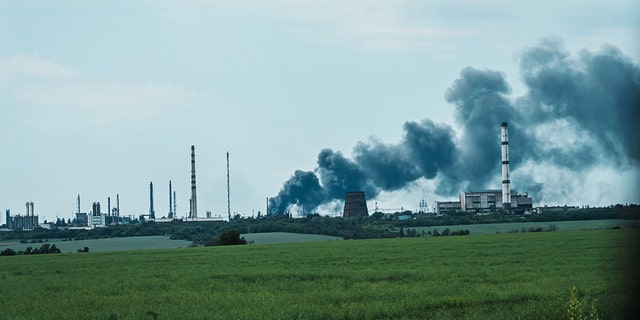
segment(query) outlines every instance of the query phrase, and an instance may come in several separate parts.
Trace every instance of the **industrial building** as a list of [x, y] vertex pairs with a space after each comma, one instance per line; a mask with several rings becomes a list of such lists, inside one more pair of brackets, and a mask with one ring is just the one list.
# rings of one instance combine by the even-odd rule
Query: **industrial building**
[[26, 202], [26, 213], [23, 217], [22, 215], [11, 216], [9, 208], [6, 211], [6, 225], [7, 229], [23, 229], [28, 230], [37, 228], [39, 225], [39, 216], [34, 214], [34, 202]]
[[519, 194], [516, 190], [510, 188], [510, 172], [508, 130], [508, 126], [507, 122], [501, 122], [501, 168], [502, 170], [501, 179], [502, 190], [490, 190], [461, 192], [459, 195], [459, 201], [438, 201], [434, 202], [434, 211], [438, 214], [443, 214], [455, 211], [477, 212], [476, 213], [493, 211], [500, 209], [510, 212], [517, 213], [532, 212], [532, 199], [527, 193], [523, 194]]
[[347, 192], [346, 195], [345, 204], [343, 212], [343, 218], [359, 217], [363, 216], [366, 217], [369, 215], [364, 192], [359, 191], [357, 192]]
[[434, 201], [433, 206], [433, 212], [434, 212], [438, 215], [446, 214], [451, 212], [455, 212], [460, 210], [460, 201]]
[[532, 198], [527, 195], [529, 194], [520, 194], [515, 190], [511, 189], [509, 193], [508, 205], [505, 205], [505, 202], [503, 198], [504, 190], [493, 190], [475, 191], [461, 192], [459, 196], [460, 199], [459, 204], [460, 204], [459, 209], [463, 211], [480, 212], [485, 212], [500, 209], [521, 213], [532, 210]]

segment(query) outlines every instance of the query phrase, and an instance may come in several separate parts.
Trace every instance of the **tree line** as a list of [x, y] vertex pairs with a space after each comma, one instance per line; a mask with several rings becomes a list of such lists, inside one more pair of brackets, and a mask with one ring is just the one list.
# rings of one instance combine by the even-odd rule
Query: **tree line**
[[8, 256], [23, 255], [42, 254], [46, 254], [61, 253], [61, 250], [54, 245], [56, 244], [50, 245], [52, 244], [45, 243], [39, 248], [35, 248], [28, 246], [24, 251], [20, 250], [16, 252], [16, 251], [10, 248], [0, 251], [0, 256]]
[[[403, 228], [402, 236], [434, 236], [436, 232], [416, 234], [408, 233], [404, 230], [419, 227], [431, 227], [472, 224], [520, 222], [549, 222], [575, 220], [618, 219], [640, 219], [640, 205], [617, 205], [605, 208], [594, 208], [552, 212], [540, 214], [519, 215], [496, 212], [485, 215], [476, 215], [472, 213], [458, 212], [436, 217], [433, 213], [414, 213], [410, 211], [397, 212], [391, 215], [376, 212], [367, 217], [349, 218], [321, 216], [315, 213], [299, 218], [293, 218], [286, 214], [244, 218], [237, 215], [230, 221], [189, 222], [177, 221], [162, 223], [150, 221], [134, 224], [112, 226], [87, 230], [62, 228], [44, 229], [40, 228], [30, 231], [18, 230], [0, 233], [0, 240], [31, 239], [60, 239], [77, 240], [141, 236], [168, 236], [172, 239], [187, 240], [199, 245], [214, 244], [227, 232], [234, 230], [240, 234], [272, 232], [285, 232], [328, 235], [349, 239], [385, 238], [400, 237], [398, 229]], [[463, 235], [465, 230], [457, 230], [455, 235]], [[410, 216], [411, 219], [401, 220], [399, 216]]]

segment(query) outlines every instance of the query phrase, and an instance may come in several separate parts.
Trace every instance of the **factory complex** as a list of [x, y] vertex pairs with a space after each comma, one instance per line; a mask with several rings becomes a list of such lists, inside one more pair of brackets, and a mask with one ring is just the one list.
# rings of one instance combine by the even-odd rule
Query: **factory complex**
[[[460, 193], [458, 201], [434, 201], [432, 212], [439, 215], [455, 212], [466, 212], [479, 214], [497, 211], [508, 213], [531, 213], [533, 209], [533, 199], [526, 193], [522, 194], [510, 188], [508, 127], [507, 122], [501, 122], [501, 166], [502, 170], [501, 181], [502, 188], [493, 190], [465, 191]], [[77, 198], [77, 209], [73, 220], [67, 227], [92, 228], [146, 221], [167, 222], [175, 220], [190, 221], [225, 221], [221, 216], [212, 216], [211, 211], [206, 211], [206, 217], [199, 217], [198, 212], [196, 183], [195, 146], [191, 145], [191, 196], [189, 202], [189, 211], [186, 217], [179, 218], [177, 214], [176, 199], [176, 192], [172, 190], [172, 184], [169, 180], [169, 213], [165, 216], [158, 218], [154, 208], [154, 198], [153, 181], [149, 185], [149, 213], [141, 215], [136, 220], [131, 216], [121, 216], [119, 194], [116, 195], [116, 205], [111, 208], [111, 197], [107, 198], [107, 212], [101, 212], [101, 206], [99, 202], [93, 202], [91, 212], [81, 212], [80, 194]], [[26, 202], [26, 215], [11, 215], [10, 209], [6, 209], [6, 229], [33, 229], [40, 226], [39, 218], [34, 212], [34, 202]], [[343, 218], [364, 217], [369, 215], [364, 192], [360, 191], [347, 192], [342, 215]], [[231, 221], [231, 214], [229, 190], [229, 155], [227, 151], [227, 184], [228, 218]], [[420, 207], [427, 207], [422, 202]]]
[[501, 182], [502, 186], [502, 190], [467, 191], [459, 193], [459, 201], [434, 202], [434, 210], [436, 214], [443, 214], [455, 211], [460, 211], [480, 213], [493, 211], [500, 209], [507, 212], [520, 213], [530, 213], [532, 210], [533, 199], [526, 194], [520, 194], [515, 190], [510, 188], [511, 181], [510, 180], [508, 126], [507, 122], [501, 122], [501, 158], [502, 178]]
[[[511, 183], [510, 178], [509, 146], [508, 137], [508, 126], [507, 122], [502, 122], [501, 125], [501, 182], [502, 188], [499, 190], [490, 190], [472, 191], [460, 192], [458, 201], [435, 201], [433, 205], [433, 212], [438, 215], [456, 212], [465, 212], [481, 214], [501, 210], [508, 213], [531, 213], [533, 209], [533, 200], [527, 193], [521, 194], [515, 190], [510, 188]], [[343, 214], [344, 218], [363, 216], [367, 216], [368, 214], [366, 203], [363, 192], [347, 192]]]

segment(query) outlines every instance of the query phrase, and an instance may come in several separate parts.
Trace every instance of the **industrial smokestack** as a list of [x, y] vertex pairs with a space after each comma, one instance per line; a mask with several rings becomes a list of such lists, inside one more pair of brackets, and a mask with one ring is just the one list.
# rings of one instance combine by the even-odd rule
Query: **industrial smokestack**
[[119, 194], [117, 194], [116, 197], [116, 205], [117, 211], [117, 215], [118, 217], [120, 212], [119, 199]]
[[150, 206], [149, 215], [149, 219], [155, 219], [155, 214], [153, 202], [153, 184], [154, 183], [150, 182]]
[[177, 192], [173, 191], [173, 218], [177, 218], [177, 206], [176, 197], [176, 193]]
[[190, 218], [197, 218], [197, 207], [196, 184], [195, 161], [195, 148], [193, 144], [191, 147], [191, 188], [192, 194], [191, 199]]
[[26, 214], [24, 215], [29, 216], [30, 214], [30, 204], [27, 200], [26, 205]]
[[502, 122], [501, 127], [501, 134], [502, 140], [501, 144], [502, 158], [502, 194], [503, 208], [507, 210], [511, 207], [510, 187], [509, 168], [508, 140], [508, 135], [507, 122]]
[[172, 207], [173, 209], [172, 200], [172, 184], [170, 179], [169, 184], [169, 210], [168, 217], [170, 220], [173, 216]]
[[80, 213], [81, 211], [80, 196], [78, 193], [77, 202], [77, 213]]
[[111, 216], [111, 204], [110, 197], [108, 197], [108, 209], [107, 216]]

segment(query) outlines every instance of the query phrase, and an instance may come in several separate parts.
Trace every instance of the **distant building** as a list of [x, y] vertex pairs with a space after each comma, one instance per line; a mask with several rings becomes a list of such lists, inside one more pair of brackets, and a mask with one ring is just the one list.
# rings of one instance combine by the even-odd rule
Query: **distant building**
[[85, 212], [76, 212], [75, 215], [75, 225], [80, 226], [87, 226], [89, 225], [88, 220], [88, 214]]
[[439, 215], [446, 214], [451, 212], [460, 211], [461, 209], [460, 201], [434, 201], [433, 208], [434, 212]]
[[29, 230], [39, 227], [39, 216], [34, 214], [34, 202], [26, 202], [26, 213], [24, 216], [22, 215], [11, 216], [10, 209], [6, 209], [6, 225], [7, 229], [25, 229]]
[[364, 192], [359, 191], [357, 192], [347, 192], [346, 197], [345, 204], [343, 212], [343, 218], [359, 217], [363, 216], [366, 217], [369, 215]]
[[[485, 190], [483, 191], [469, 191], [460, 193], [460, 208], [462, 211], [483, 212], [493, 211], [497, 209], [504, 209], [503, 207], [502, 190]], [[527, 195], [529, 194], [518, 194], [516, 190], [510, 189], [510, 206], [509, 210], [516, 212], [524, 212], [532, 210], [532, 198]]]

